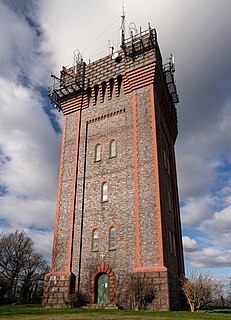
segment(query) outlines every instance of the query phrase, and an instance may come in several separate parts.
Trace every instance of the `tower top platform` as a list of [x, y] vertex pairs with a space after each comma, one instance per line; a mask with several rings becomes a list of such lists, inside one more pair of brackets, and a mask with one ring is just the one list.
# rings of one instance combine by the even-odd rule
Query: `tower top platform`
[[54, 103], [62, 111], [62, 101], [72, 96], [81, 95], [89, 89], [115, 78], [142, 67], [155, 63], [165, 76], [167, 85], [171, 99], [174, 104], [179, 102], [178, 95], [176, 89], [171, 62], [164, 65], [162, 65], [162, 59], [158, 43], [156, 30], [151, 28], [149, 24], [148, 30], [141, 31], [133, 36], [132, 32], [130, 37], [123, 40], [119, 51], [115, 52], [88, 64], [84, 62], [82, 57], [79, 52], [75, 57], [74, 65], [70, 68], [63, 67], [60, 73], [60, 78], [53, 75], [54, 83], [49, 89], [48, 95], [52, 103]]

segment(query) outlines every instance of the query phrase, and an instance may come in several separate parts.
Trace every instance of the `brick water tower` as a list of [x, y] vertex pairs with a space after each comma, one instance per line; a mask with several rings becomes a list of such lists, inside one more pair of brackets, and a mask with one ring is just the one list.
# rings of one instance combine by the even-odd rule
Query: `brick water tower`
[[179, 101], [173, 76], [174, 70], [173, 58], [168, 64], [163, 65], [155, 29], [150, 27], [146, 30], [133, 34], [126, 40], [122, 28], [122, 41], [120, 50], [89, 64], [84, 63], [80, 55], [76, 53], [74, 67], [62, 69], [60, 78], [54, 76], [55, 82], [49, 93], [51, 99], [64, 114], [64, 120], [56, 218], [51, 269], [45, 280], [43, 305], [47, 307], [65, 307], [68, 293], [78, 291], [85, 293], [91, 304], [108, 304], [117, 305], [127, 308], [131, 307], [131, 279], [137, 278], [141, 284], [152, 283], [156, 291], [155, 297], [148, 309], [167, 310], [177, 308], [180, 302], [180, 278], [184, 273], [182, 241], [174, 147], [177, 135], [177, 117], [175, 104]]

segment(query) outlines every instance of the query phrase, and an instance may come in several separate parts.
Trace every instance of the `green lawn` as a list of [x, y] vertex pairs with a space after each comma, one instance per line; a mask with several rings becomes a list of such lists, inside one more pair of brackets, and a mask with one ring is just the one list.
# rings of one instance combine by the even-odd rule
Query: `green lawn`
[[224, 310], [204, 311], [197, 313], [193, 313], [185, 311], [160, 312], [138, 311], [116, 310], [106, 310], [84, 309], [45, 309], [37, 305], [16, 305], [12, 306], [0, 306], [0, 320], [19, 320], [26, 319], [30, 320], [34, 319], [51, 320], [62, 320], [95, 319], [101, 319], [105, 320], [114, 319], [119, 320], [134, 319], [144, 319], [163, 320], [176, 319], [180, 320], [189, 319], [197, 319], [201, 320], [205, 319], [220, 320], [231, 319], [231, 310]]

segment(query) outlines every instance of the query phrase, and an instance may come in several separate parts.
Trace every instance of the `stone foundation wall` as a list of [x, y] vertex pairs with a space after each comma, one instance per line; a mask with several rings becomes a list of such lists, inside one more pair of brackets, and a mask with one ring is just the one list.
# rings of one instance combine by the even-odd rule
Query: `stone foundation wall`
[[44, 289], [43, 297], [42, 302], [42, 306], [47, 308], [51, 307], [60, 308], [67, 307], [66, 299], [67, 299], [68, 294], [74, 292], [75, 288], [75, 275], [73, 274], [67, 275], [63, 275], [47, 274], [45, 278]]
[[170, 310], [169, 294], [168, 285], [168, 273], [166, 272], [136, 272], [138, 273], [133, 273], [131, 274], [134, 281], [136, 278], [138, 282], [141, 287], [142, 285], [148, 289], [149, 285], [150, 287], [151, 285], [154, 290], [154, 295], [155, 297], [152, 303], [149, 304], [147, 308], [148, 310], [163, 311]]
[[[147, 309], [154, 311], [163, 311], [174, 310], [180, 307], [180, 284], [179, 279], [176, 278], [171, 272], [167, 271], [168, 272], [139, 272], [131, 274], [133, 278], [139, 278], [138, 283], [141, 285], [147, 286], [151, 285], [154, 289], [155, 295], [153, 302], [148, 305]], [[124, 300], [120, 301], [120, 305], [125, 306], [123, 307], [131, 308], [131, 301], [129, 302], [131, 295], [130, 289], [128, 284], [128, 294], [123, 296]]]

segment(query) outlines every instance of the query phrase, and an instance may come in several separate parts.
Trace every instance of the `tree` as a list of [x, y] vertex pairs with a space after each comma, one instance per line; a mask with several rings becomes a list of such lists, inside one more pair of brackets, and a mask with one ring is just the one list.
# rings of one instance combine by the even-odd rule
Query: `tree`
[[48, 267], [47, 263], [43, 257], [40, 254], [33, 252], [27, 261], [22, 272], [21, 281], [22, 285], [21, 286], [21, 295], [23, 302], [28, 303], [32, 302], [31, 301], [35, 302], [39, 302], [41, 294], [42, 294], [44, 277], [45, 275], [48, 271]]
[[225, 286], [226, 296], [226, 302], [229, 307], [231, 307], [231, 277], [227, 278], [229, 279], [226, 279], [225, 284], [226, 282]]
[[6, 302], [11, 302], [18, 301], [26, 303], [36, 302], [39, 289], [41, 294], [41, 287], [45, 273], [48, 273], [48, 266], [46, 260], [39, 254], [35, 252], [31, 238], [26, 235], [24, 231], [17, 230], [9, 234], [0, 234], [0, 272], [1, 276], [0, 280], [3, 284], [3, 297]]
[[0, 275], [0, 303], [4, 300], [4, 296], [5, 296], [7, 292], [9, 287], [8, 284], [8, 280], [7, 282], [1, 274]]
[[191, 271], [191, 272], [188, 277], [189, 278], [183, 278], [182, 281], [182, 285], [183, 291], [192, 312], [197, 311], [211, 303], [213, 299], [213, 296], [217, 295], [218, 289], [220, 292], [220, 284], [213, 278], [207, 273], [203, 271]]

